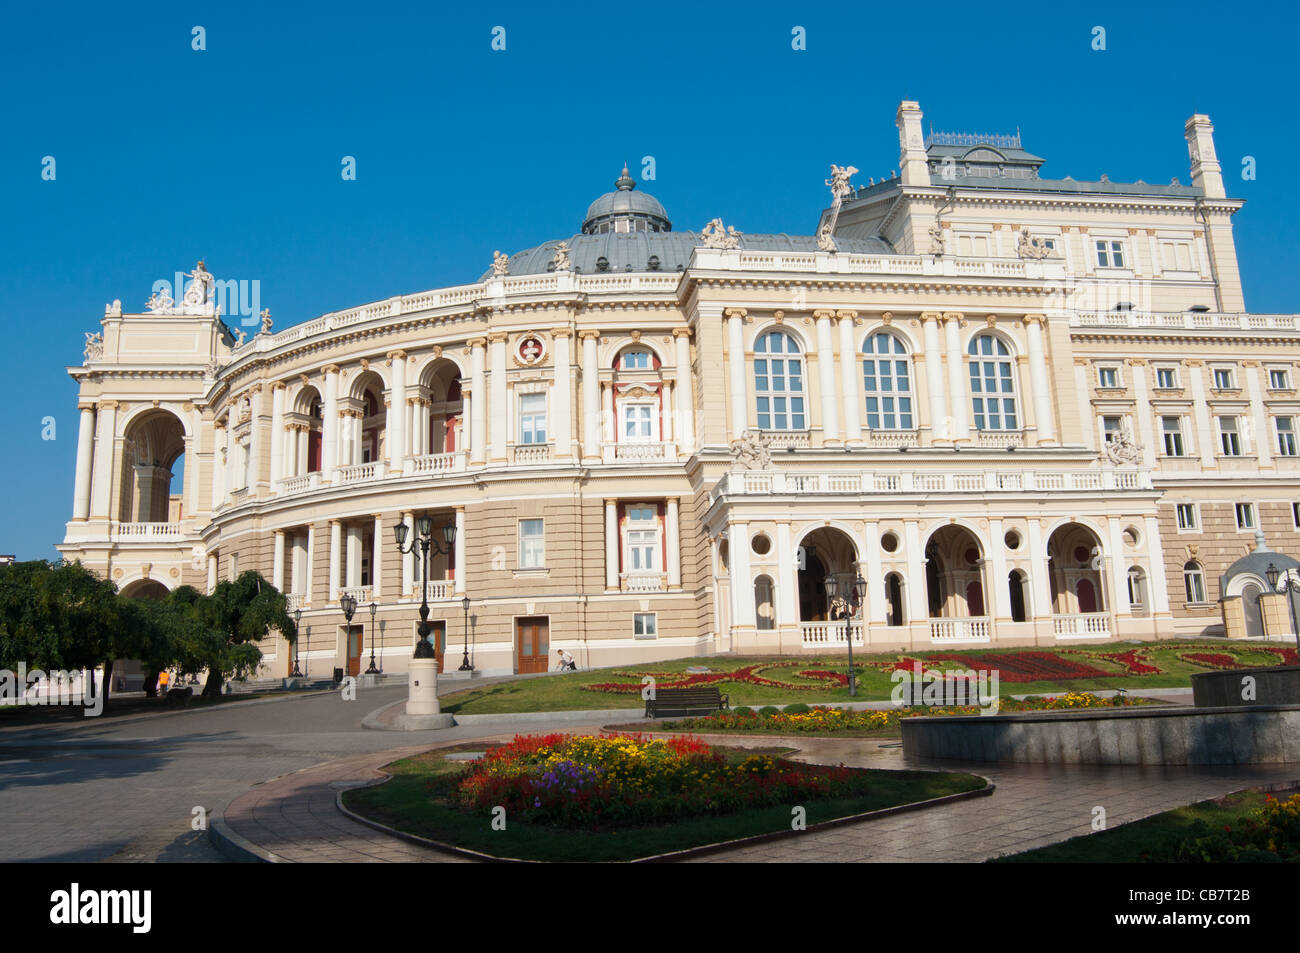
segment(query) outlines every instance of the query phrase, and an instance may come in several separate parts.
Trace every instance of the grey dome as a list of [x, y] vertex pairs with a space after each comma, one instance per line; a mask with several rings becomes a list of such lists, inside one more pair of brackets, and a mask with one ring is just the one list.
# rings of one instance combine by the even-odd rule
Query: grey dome
[[[635, 231], [664, 232], [671, 231], [671, 223], [662, 204], [650, 194], [635, 191], [636, 185], [625, 165], [616, 184], [616, 190], [600, 196], [589, 207], [581, 229], [584, 234], [593, 234], [600, 231]], [[622, 229], [617, 229], [614, 223], [620, 220], [627, 222]]]

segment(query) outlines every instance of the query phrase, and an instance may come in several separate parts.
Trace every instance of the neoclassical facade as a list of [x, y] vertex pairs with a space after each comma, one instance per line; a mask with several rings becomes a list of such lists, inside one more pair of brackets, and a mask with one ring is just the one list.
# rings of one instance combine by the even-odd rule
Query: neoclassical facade
[[[480, 671], [544, 670], [561, 647], [586, 667], [710, 653], [827, 653], [854, 644], [878, 650], [1221, 634], [1220, 596], [1251, 596], [1252, 579], [1219, 579], [1264, 537], [1274, 550], [1299, 551], [1300, 319], [1244, 312], [1230, 218], [1243, 203], [1226, 195], [1207, 116], [1187, 120], [1190, 185], [1047, 180], [1016, 136], [923, 135], [919, 105], [901, 103], [899, 170], [855, 186], [853, 167], [832, 168], [830, 204], [807, 235], [751, 234], [716, 220], [698, 232], [675, 230], [665, 208], [624, 173], [589, 209], [579, 233], [494, 259], [478, 281], [348, 308], [275, 333], [268, 314], [251, 338], [222, 321], [217, 282], [199, 263], [180, 302], [156, 294], [141, 314], [110, 305], [75, 377], [81, 413], [73, 512], [61, 551], [141, 595], [261, 571], [301, 610], [301, 655], [311, 674], [363, 669], [374, 647], [386, 671], [403, 671], [411, 654], [425, 571], [437, 640], [455, 669], [467, 639]], [[393, 526], [429, 517], [437, 545], [427, 564], [397, 549]], [[823, 580], [866, 581], [862, 612], [847, 630]], [[286, 675], [293, 663], [284, 643], [268, 644], [267, 674]], [[348, 626], [339, 605], [348, 592], [362, 607]]]

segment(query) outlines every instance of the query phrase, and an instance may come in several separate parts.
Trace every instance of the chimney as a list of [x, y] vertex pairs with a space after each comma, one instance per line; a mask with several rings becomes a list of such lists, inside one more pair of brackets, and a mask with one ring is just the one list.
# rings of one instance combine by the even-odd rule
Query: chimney
[[900, 166], [902, 185], [927, 185], [931, 184], [922, 131], [922, 113], [918, 103], [913, 101], [902, 101], [898, 108], [896, 119], [900, 140]]
[[1185, 136], [1188, 146], [1191, 165], [1192, 184], [1202, 189], [1206, 198], [1225, 198], [1226, 194], [1213, 140], [1213, 126], [1208, 115], [1196, 114], [1187, 120], [1185, 127]]

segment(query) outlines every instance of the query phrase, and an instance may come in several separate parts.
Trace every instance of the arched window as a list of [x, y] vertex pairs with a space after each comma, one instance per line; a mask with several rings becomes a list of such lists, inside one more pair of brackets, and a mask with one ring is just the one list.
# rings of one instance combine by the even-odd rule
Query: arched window
[[803, 371], [799, 345], [789, 334], [774, 330], [761, 335], [755, 343], [755, 383], [758, 430], [802, 430], [807, 429], [802, 385]]
[[630, 348], [621, 352], [619, 360], [619, 369], [624, 371], [647, 370], [654, 370], [654, 363], [650, 352], [644, 348]]
[[970, 343], [968, 352], [973, 359], [969, 363], [974, 417], [977, 430], [1015, 430], [1019, 428], [1014, 381], [1014, 360], [1005, 343], [994, 334], [977, 335]]
[[1206, 598], [1205, 584], [1203, 570], [1195, 560], [1185, 563], [1183, 570], [1186, 598], [1189, 603], [1204, 603]]
[[1133, 566], [1127, 571], [1127, 584], [1129, 603], [1132, 610], [1139, 613], [1145, 610], [1146, 599], [1145, 595], [1146, 589], [1145, 573], [1141, 567]]
[[910, 363], [903, 343], [896, 335], [886, 332], [877, 332], [867, 337], [863, 345], [864, 357], [863, 368], [867, 426], [873, 430], [910, 430], [914, 428], [912, 407]]

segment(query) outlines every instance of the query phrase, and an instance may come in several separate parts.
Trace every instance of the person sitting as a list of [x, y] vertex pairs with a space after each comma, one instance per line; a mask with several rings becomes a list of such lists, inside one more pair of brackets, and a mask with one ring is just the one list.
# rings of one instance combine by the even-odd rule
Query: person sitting
[[560, 649], [556, 651], [559, 658], [557, 665], [557, 670], [562, 671], [577, 671], [576, 661], [565, 650]]

